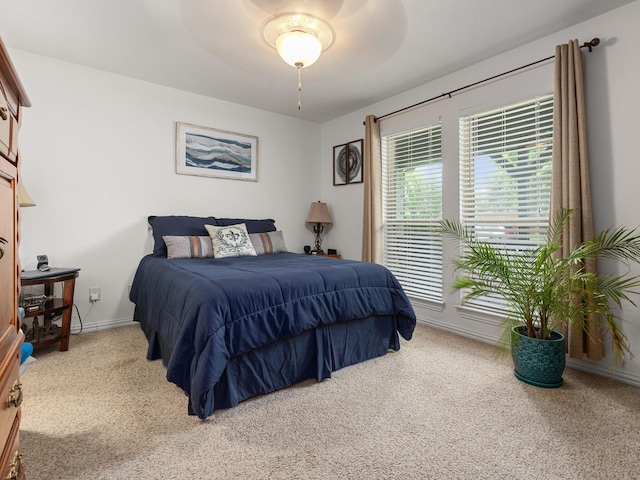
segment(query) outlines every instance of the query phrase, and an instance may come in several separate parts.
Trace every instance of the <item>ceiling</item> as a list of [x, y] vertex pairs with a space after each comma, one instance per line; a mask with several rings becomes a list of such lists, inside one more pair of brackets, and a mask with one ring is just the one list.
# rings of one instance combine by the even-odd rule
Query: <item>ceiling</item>
[[[7, 46], [207, 96], [320, 123], [328, 121], [439, 77], [634, 1], [628, 0], [378, 0], [0, 0], [0, 35]], [[315, 64], [302, 70], [302, 110], [297, 110], [297, 71], [283, 61], [263, 37], [263, 25], [278, 12], [301, 12], [314, 14], [328, 22], [335, 31], [335, 40]]]

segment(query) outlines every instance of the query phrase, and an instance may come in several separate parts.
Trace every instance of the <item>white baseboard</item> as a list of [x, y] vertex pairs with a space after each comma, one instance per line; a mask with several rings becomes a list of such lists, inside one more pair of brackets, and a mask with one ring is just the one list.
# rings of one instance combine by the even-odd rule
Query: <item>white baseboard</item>
[[497, 340], [493, 337], [488, 335], [484, 335], [478, 332], [462, 328], [461, 327], [432, 320], [433, 319], [418, 319], [418, 323], [419, 323], [456, 334], [465, 337], [480, 341], [480, 342], [495, 345]]
[[640, 388], [640, 376], [617, 370], [613, 374], [610, 367], [602, 366], [576, 359], [567, 358], [567, 366], [574, 369], [619, 381], [619, 382], [632, 385]]
[[[567, 358], [567, 366], [582, 371], [604, 377], [612, 378], [618, 381], [638, 387], [640, 387], [640, 376], [628, 373], [618, 370], [612, 375], [610, 368], [589, 363], [579, 360]], [[417, 320], [419, 323], [465, 337], [480, 341], [484, 343], [495, 345], [496, 340], [488, 335], [483, 335], [471, 330], [458, 327], [429, 319], [422, 318]], [[79, 324], [76, 323], [72, 325], [71, 330], [72, 334], [85, 333], [132, 325], [136, 323], [130, 316], [126, 318], [116, 319], [105, 321], [87, 323], [83, 324], [82, 332], [79, 332]]]
[[126, 318], [116, 319], [94, 322], [83, 322], [81, 331], [79, 322], [74, 322], [71, 326], [71, 334], [75, 335], [75, 334], [92, 332], [114, 328], [133, 325], [138, 323], [133, 321], [132, 317], [128, 317]]
[[[640, 376], [619, 370], [613, 373], [609, 367], [597, 365], [577, 359], [567, 358], [567, 366], [581, 371], [594, 374], [602, 377], [611, 378], [620, 382], [638, 387], [640, 387]], [[442, 330], [486, 343], [495, 345], [496, 341], [495, 338], [480, 334], [471, 330], [462, 328], [430, 319], [419, 318], [417, 322]]]

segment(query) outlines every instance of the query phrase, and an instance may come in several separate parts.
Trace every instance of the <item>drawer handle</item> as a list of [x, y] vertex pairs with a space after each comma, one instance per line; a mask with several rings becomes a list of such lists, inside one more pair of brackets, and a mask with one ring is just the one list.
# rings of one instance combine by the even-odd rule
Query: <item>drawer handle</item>
[[2, 119], [3, 120], [7, 120], [8, 117], [7, 112], [7, 108], [5, 107], [0, 107], [0, 116]]
[[10, 466], [9, 473], [6, 478], [6, 480], [17, 480], [22, 478], [23, 474], [22, 469], [23, 465], [22, 460], [23, 462], [23, 455], [18, 451], [16, 451], [13, 460], [12, 464]]
[[23, 400], [22, 384], [17, 380], [16, 380], [13, 385], [10, 391], [8, 402], [9, 407], [19, 407]]

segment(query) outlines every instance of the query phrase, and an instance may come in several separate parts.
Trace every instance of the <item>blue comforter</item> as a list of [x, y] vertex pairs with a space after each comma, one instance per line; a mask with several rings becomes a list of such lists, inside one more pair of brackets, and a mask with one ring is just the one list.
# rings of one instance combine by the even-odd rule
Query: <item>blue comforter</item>
[[171, 348], [170, 355], [164, 357], [168, 379], [189, 394], [191, 411], [203, 419], [213, 411], [213, 387], [221, 376], [229, 359], [239, 356], [284, 337], [291, 337], [319, 326], [379, 315], [392, 315], [396, 319], [397, 331], [406, 340], [411, 339], [415, 324], [415, 314], [398, 281], [385, 267], [377, 264], [288, 253], [221, 259], [170, 259], [149, 255], [141, 260], [132, 285], [130, 298], [153, 324], [153, 328]]

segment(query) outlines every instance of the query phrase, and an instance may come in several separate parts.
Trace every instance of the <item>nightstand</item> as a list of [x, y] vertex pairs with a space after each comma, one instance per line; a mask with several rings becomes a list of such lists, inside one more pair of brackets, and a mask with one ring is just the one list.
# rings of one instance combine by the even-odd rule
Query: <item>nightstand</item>
[[[75, 281], [79, 274], [77, 268], [52, 268], [48, 271], [22, 271], [21, 276], [21, 286], [44, 285], [44, 291], [41, 300], [34, 303], [26, 296], [21, 299], [21, 305], [25, 310], [25, 318], [33, 318], [31, 329], [23, 324], [22, 328], [25, 334], [25, 341], [32, 343], [33, 347], [38, 348], [60, 342], [60, 351], [67, 351], [69, 345], [70, 329], [72, 313]], [[62, 287], [62, 298], [55, 298], [53, 294], [55, 283], [60, 283]], [[60, 318], [60, 325], [54, 322]], [[42, 325], [41, 325], [38, 317], [42, 317]]]

